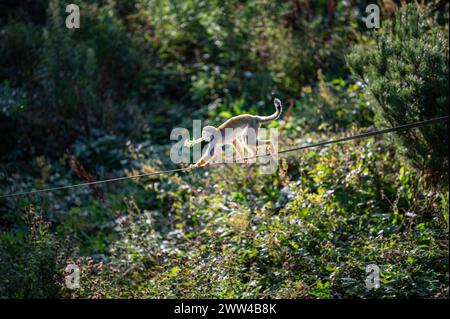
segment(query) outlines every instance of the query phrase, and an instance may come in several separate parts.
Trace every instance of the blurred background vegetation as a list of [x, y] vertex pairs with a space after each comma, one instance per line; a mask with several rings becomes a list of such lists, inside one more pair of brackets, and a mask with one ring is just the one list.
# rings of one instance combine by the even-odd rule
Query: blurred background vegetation
[[[376, 0], [381, 10], [381, 30], [368, 30], [364, 23], [366, 5], [376, 1], [299, 0], [196, 1], [191, 0], [118, 0], [0, 1], [0, 194], [39, 188], [58, 186], [177, 167], [169, 161], [170, 131], [175, 127], [192, 128], [192, 118], [214, 125], [239, 113], [271, 114], [273, 97], [281, 98], [286, 108], [281, 119], [270, 125], [280, 130], [280, 148], [343, 136], [382, 127], [404, 124], [448, 114], [448, 2], [436, 0], [407, 5], [406, 1]], [[233, 165], [196, 171], [191, 174], [169, 175], [33, 196], [0, 199], [0, 297], [35, 298], [397, 298], [401, 297], [448, 298], [449, 273], [448, 122], [396, 135], [379, 137], [300, 152], [281, 159], [278, 172], [262, 176], [254, 166]], [[72, 262], [81, 268], [81, 289], [69, 290], [64, 285], [65, 267]], [[366, 264], [378, 264], [381, 270], [381, 288], [367, 291], [364, 283]], [[81, 12], [81, 29], [65, 28], [65, 7], [70, 3], [78, 4]]]

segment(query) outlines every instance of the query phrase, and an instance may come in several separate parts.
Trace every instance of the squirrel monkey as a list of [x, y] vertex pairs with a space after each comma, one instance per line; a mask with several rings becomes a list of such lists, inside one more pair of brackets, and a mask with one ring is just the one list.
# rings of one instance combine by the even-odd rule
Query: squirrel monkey
[[203, 156], [194, 164], [189, 168], [195, 168], [204, 166], [214, 158], [221, 150], [222, 145], [231, 145], [235, 150], [240, 159], [247, 163], [249, 162], [244, 156], [245, 149], [249, 153], [251, 158], [257, 154], [257, 145], [263, 145], [269, 148], [272, 155], [275, 151], [274, 146], [270, 140], [257, 140], [258, 134], [258, 130], [262, 124], [270, 123], [272, 121], [278, 119], [282, 112], [282, 104], [280, 100], [275, 97], [274, 102], [276, 112], [269, 116], [262, 116], [246, 114], [239, 115], [231, 118], [226, 121], [218, 127], [210, 126], [203, 127], [202, 136], [198, 139], [191, 141], [186, 141], [185, 145], [190, 147], [202, 141], [208, 141], [209, 143]]

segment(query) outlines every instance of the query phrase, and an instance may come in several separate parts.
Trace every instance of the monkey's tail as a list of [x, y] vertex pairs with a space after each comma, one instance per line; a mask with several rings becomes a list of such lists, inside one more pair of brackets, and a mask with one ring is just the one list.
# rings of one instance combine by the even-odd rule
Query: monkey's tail
[[281, 101], [277, 98], [275, 98], [274, 101], [274, 103], [276, 110], [274, 114], [267, 116], [260, 116], [258, 117], [261, 123], [268, 123], [279, 118], [283, 110]]

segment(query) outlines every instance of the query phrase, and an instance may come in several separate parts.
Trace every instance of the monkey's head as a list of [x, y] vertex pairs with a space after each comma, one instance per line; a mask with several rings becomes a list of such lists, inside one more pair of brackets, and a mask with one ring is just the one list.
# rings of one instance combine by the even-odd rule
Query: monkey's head
[[202, 138], [204, 141], [208, 141], [211, 142], [214, 138], [216, 136], [220, 134], [220, 130], [215, 127], [211, 126], [205, 126], [202, 131]]
[[188, 147], [192, 147], [194, 145], [202, 142], [203, 141], [212, 142], [214, 139], [220, 132], [218, 129], [212, 126], [205, 126], [202, 131], [202, 135], [200, 138], [190, 141], [192, 140], [185, 140], [184, 146]]

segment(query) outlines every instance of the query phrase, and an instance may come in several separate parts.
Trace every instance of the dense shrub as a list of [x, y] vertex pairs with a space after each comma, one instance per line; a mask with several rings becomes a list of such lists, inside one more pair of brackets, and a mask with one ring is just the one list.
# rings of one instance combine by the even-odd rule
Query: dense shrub
[[[385, 22], [382, 29], [375, 34], [375, 41], [366, 45], [356, 47], [353, 53], [349, 55], [348, 64], [356, 76], [366, 85], [378, 108], [376, 112], [382, 120], [392, 126], [443, 116], [449, 114], [449, 84], [448, 69], [449, 59], [448, 24], [446, 30], [433, 21], [433, 17], [427, 9], [412, 4], [398, 10], [394, 20]], [[399, 140], [405, 150], [407, 157], [412, 160], [416, 167], [430, 174], [444, 185], [448, 183], [447, 177], [449, 149], [448, 121], [399, 134]]]

